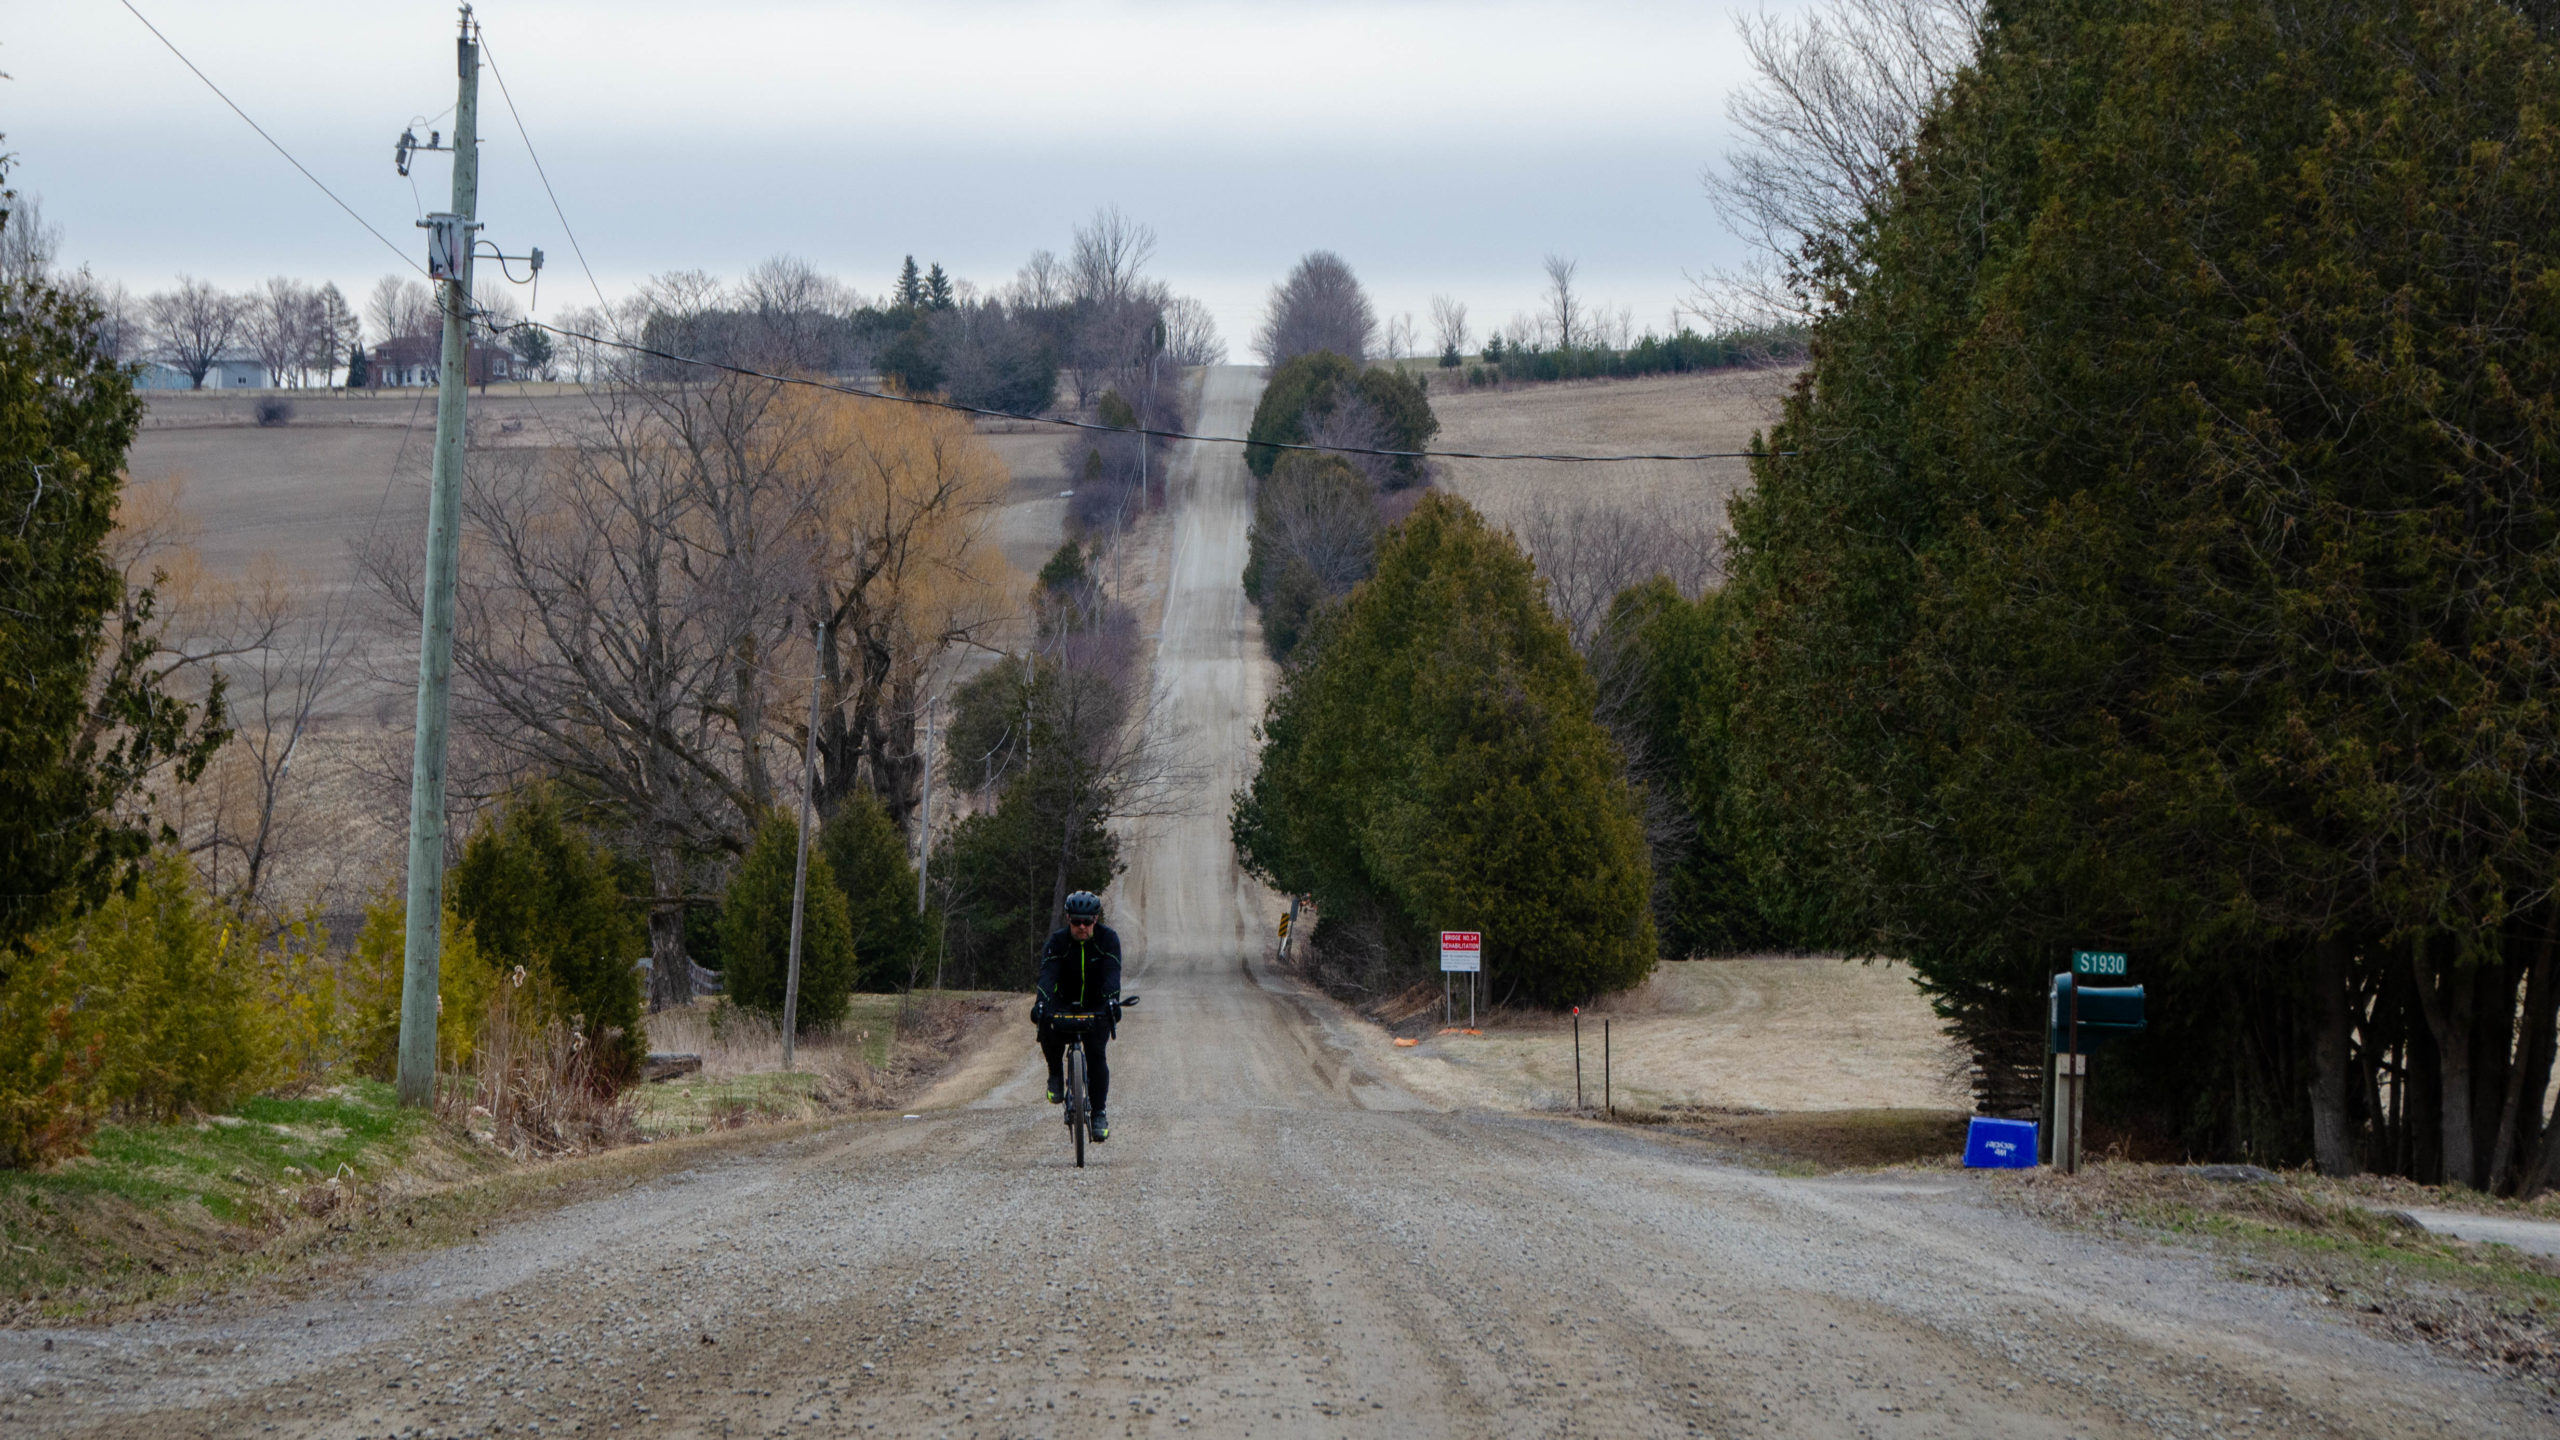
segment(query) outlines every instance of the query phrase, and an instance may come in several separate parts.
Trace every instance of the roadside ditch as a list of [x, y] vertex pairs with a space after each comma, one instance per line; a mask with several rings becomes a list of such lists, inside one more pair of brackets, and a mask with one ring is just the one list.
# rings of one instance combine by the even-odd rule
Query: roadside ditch
[[614, 1192], [741, 1150], [802, 1140], [838, 1126], [893, 1114], [975, 1050], [1019, 1004], [1014, 995], [969, 993], [938, 996], [901, 1007], [897, 996], [861, 997], [846, 1030], [862, 1042], [833, 1051], [813, 1046], [797, 1072], [744, 1068], [735, 1053], [677, 1080], [631, 1087], [611, 1103], [605, 1123], [584, 1125], [556, 1149], [493, 1135], [482, 1116], [402, 1110], [387, 1083], [357, 1080], [299, 1095], [256, 1097], [223, 1114], [101, 1127], [88, 1153], [41, 1172], [0, 1171], [0, 1326], [57, 1325], [157, 1316], [219, 1299], [292, 1297], [371, 1257], [467, 1241], [496, 1226]]

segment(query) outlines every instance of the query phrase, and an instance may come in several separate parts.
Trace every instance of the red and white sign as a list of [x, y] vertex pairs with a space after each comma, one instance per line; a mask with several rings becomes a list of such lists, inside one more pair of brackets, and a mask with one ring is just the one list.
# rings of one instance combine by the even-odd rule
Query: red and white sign
[[1479, 972], [1481, 968], [1482, 932], [1445, 931], [1440, 933], [1440, 968], [1445, 972]]

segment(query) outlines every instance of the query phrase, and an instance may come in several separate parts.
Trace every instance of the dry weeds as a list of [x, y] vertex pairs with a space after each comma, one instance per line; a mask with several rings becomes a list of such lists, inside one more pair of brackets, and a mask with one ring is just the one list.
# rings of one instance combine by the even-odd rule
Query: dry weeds
[[[2058, 1224], [2126, 1237], [2202, 1244], [2218, 1252], [2238, 1277], [2292, 1287], [2392, 1338], [2422, 1342], [2484, 1371], [2524, 1377], [2560, 1393], [2560, 1260], [2438, 1235], [2398, 1222], [2363, 1195], [2369, 1187], [2288, 1171], [2254, 1183], [2208, 1179], [2195, 1167], [2100, 1162], [2071, 1177], [2047, 1170], [1999, 1173], [1989, 1181], [1996, 1201]], [[2448, 1203], [2445, 1193], [2403, 1184], [2401, 1192], [2430, 1206]]]

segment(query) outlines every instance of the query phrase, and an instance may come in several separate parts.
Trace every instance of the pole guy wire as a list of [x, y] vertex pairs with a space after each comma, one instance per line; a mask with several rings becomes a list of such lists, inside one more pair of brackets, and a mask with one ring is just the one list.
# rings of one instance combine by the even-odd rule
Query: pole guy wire
[[290, 164], [351, 218], [423, 276], [426, 272], [409, 253], [385, 236], [272, 136], [181, 50], [129, 0], [120, 0], [124, 7], [228, 107]]

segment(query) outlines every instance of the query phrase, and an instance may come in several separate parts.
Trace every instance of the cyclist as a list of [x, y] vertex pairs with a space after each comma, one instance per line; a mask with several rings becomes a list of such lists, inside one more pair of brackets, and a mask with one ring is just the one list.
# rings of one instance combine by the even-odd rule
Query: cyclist
[[[1093, 892], [1079, 890], [1068, 896], [1064, 905], [1067, 926], [1050, 936], [1041, 955], [1032, 1016], [1047, 1066], [1049, 1103], [1064, 1102], [1063, 1058], [1067, 1038], [1047, 1025], [1050, 1014], [1106, 1013], [1104, 1007], [1117, 1004], [1121, 996], [1122, 954], [1117, 933], [1101, 923], [1102, 901]], [[1107, 1023], [1084, 1036], [1092, 1117], [1090, 1134], [1097, 1143], [1108, 1139], [1107, 1104], [1110, 1082], [1107, 1054], [1111, 1025]]]

